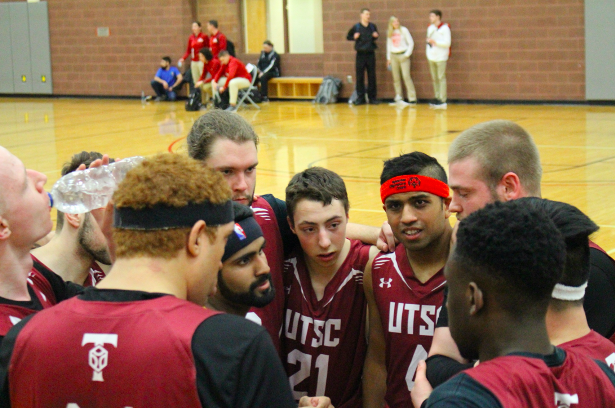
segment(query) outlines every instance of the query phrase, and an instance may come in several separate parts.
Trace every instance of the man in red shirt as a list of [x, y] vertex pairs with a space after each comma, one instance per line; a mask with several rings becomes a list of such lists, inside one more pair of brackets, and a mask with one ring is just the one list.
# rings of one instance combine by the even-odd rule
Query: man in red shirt
[[364, 372], [364, 407], [381, 408], [385, 403], [391, 408], [407, 407], [413, 388], [415, 373], [419, 360], [426, 358], [433, 339], [435, 325], [442, 306], [446, 281], [443, 271], [449, 252], [452, 230], [449, 220], [449, 208], [450, 200], [446, 173], [436, 159], [422, 152], [414, 152], [386, 161], [381, 176], [381, 197], [388, 221], [399, 243], [392, 253], [379, 253], [366, 269], [364, 276], [364, 287], [369, 306], [370, 334]]
[[228, 89], [230, 98], [230, 107], [227, 108], [228, 111], [235, 111], [238, 97], [238, 93], [240, 89], [244, 89], [250, 87], [252, 79], [251, 75], [247, 70], [244, 64], [236, 58], [231, 56], [225, 49], [219, 53], [219, 57], [221, 66], [212, 83], [212, 88], [214, 92], [221, 94]]
[[329, 170], [319, 167], [312, 167], [294, 176], [286, 188], [286, 200], [289, 224], [301, 243], [287, 258], [284, 265], [285, 325], [282, 334], [282, 354], [294, 397], [298, 400], [307, 395], [327, 395], [336, 408], [353, 408], [362, 406], [361, 378], [367, 345], [366, 338], [366, 302], [363, 286], [363, 272], [370, 256], [378, 252], [376, 247], [345, 238], [348, 222], [349, 200], [344, 182], [340, 176]]
[[48, 196], [44, 189], [47, 177], [40, 173], [26, 168], [21, 161], [0, 145], [0, 341], [11, 327], [25, 317], [77, 294], [82, 288], [77, 285], [66, 283], [55, 273], [33, 269], [33, 261], [30, 255], [30, 250], [35, 242], [44, 237], [51, 231], [52, 223], [49, 215], [50, 205]]
[[574, 352], [568, 352], [552, 345], [547, 330], [546, 315], [554, 288], [563, 273], [566, 257], [566, 247], [562, 235], [547, 214], [541, 209], [532, 208], [520, 200], [505, 202], [495, 202], [471, 214], [459, 224], [456, 243], [444, 270], [449, 289], [448, 304], [451, 333], [463, 357], [472, 360], [480, 359], [480, 365], [458, 374], [433, 390], [425, 378], [425, 362], [419, 364], [412, 399], [415, 408], [465, 407], [470, 408], [535, 407], [615, 407], [615, 373], [604, 363]]
[[192, 23], [192, 35], [189, 37], [186, 51], [182, 58], [179, 61], [178, 66], [181, 66], [184, 61], [189, 57], [191, 58], [191, 73], [194, 85], [198, 81], [202, 74], [203, 70], [203, 63], [199, 59], [198, 55], [200, 50], [209, 46], [209, 37], [202, 32], [201, 23], [197, 21]]
[[204, 64], [202, 74], [196, 83], [195, 88], [200, 88], [202, 91], [202, 100], [205, 105], [211, 98], [212, 82], [220, 69], [221, 65], [219, 60], [213, 57], [211, 50], [207, 48], [204, 48], [199, 51], [199, 59]]
[[530, 208], [544, 211], [551, 219], [562, 235], [566, 244], [566, 261], [563, 273], [553, 291], [546, 318], [547, 327], [550, 339], [553, 344], [567, 351], [576, 352], [606, 363], [610, 368], [615, 370], [615, 346], [611, 341], [590, 329], [583, 305], [587, 284], [590, 277], [590, 255], [589, 236], [600, 228], [595, 223], [577, 208], [569, 204], [538, 198], [523, 198], [519, 200]]
[[207, 28], [209, 35], [209, 47], [211, 50], [214, 57], [218, 59], [220, 51], [227, 49], [227, 41], [225, 35], [221, 33], [218, 29], [218, 24], [217, 20], [210, 20], [207, 24]]
[[[100, 228], [104, 212], [104, 207], [84, 214], [66, 214], [57, 210], [57, 225], [55, 234], [49, 243], [32, 251], [34, 268], [40, 271], [46, 269], [54, 272], [59, 275], [65, 280], [85, 286], [93, 286], [105, 277], [105, 273], [99, 264], [110, 265], [111, 260], [106, 239]], [[88, 167], [96, 160], [102, 159], [103, 155], [97, 152], [84, 152], [73, 155], [70, 162], [65, 164], [61, 172], [63, 176], [76, 170], [82, 165]]]

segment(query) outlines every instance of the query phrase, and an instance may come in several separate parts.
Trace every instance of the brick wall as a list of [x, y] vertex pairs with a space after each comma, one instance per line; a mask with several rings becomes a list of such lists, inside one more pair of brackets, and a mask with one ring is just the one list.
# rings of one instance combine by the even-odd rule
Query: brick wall
[[[411, 72], [419, 98], [432, 98], [433, 92], [425, 52], [425, 40], [429, 9], [437, 8], [443, 11], [443, 20], [451, 25], [453, 40], [452, 56], [447, 67], [449, 99], [534, 100], [585, 100], [584, 0], [553, 0], [537, 2], [532, 0], [501, 1], [491, 0], [420, 0], [412, 2], [382, 1], [366, 1], [360, 4], [352, 1], [336, 0], [323, 0], [323, 10], [331, 10], [324, 14], [325, 48], [323, 75], [332, 74], [344, 79], [348, 74], [354, 75], [354, 55], [351, 42], [344, 40], [349, 28], [359, 20], [359, 8], [364, 5], [372, 9], [372, 20], [380, 30], [377, 75], [379, 97], [392, 98], [394, 93], [391, 75], [386, 69], [385, 38], [389, 16], [394, 15], [410, 30], [415, 42]], [[342, 95], [347, 96], [352, 92], [354, 85], [346, 85]]]
[[[282, 66], [284, 75], [333, 75], [345, 79], [347, 75], [354, 75], [354, 58], [353, 43], [345, 40], [347, 30], [358, 21], [360, 7], [371, 7], [373, 22], [378, 25], [381, 35], [377, 57], [377, 73], [379, 97], [390, 98], [394, 96], [391, 74], [385, 68], [385, 40], [388, 18], [395, 14], [411, 32], [416, 44], [412, 60], [412, 75], [419, 98], [430, 98], [433, 94], [425, 56], [425, 34], [428, 23], [428, 13], [431, 8], [440, 8], [453, 31], [453, 55], [448, 66], [449, 99], [532, 100], [583, 100], [585, 96], [584, 29], [584, 0], [546, 0], [539, 2], [528, 0], [417, 0], [412, 2], [377, 0], [359, 2], [347, 0], [323, 0], [324, 54], [283, 55]], [[243, 36], [240, 0], [49, 0], [52, 64], [55, 94], [108, 95], [139, 95], [142, 89], [149, 93], [149, 84], [162, 55], [170, 55], [175, 61], [183, 54], [190, 31], [190, 22], [196, 17], [204, 23], [210, 19], [218, 19], [221, 29], [235, 44], [240, 58], [255, 62], [257, 55], [243, 55]], [[96, 37], [97, 26], [109, 27], [111, 35], [105, 39]], [[341, 96], [349, 96], [355, 85], [345, 84]]]

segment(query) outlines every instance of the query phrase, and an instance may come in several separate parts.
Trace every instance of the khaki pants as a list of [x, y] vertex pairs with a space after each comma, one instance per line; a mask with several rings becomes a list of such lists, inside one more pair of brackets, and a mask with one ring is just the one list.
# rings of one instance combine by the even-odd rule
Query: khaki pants
[[446, 67], [447, 61], [437, 62], [432, 61], [428, 61], [433, 83], [435, 98], [445, 103], [447, 99]]
[[391, 53], [391, 65], [396, 95], [403, 97], [403, 93], [401, 83], [402, 78], [406, 87], [407, 97], [410, 102], [416, 101], [416, 93], [414, 85], [410, 75], [410, 58], [401, 54], [395, 54]]
[[[229, 81], [229, 101], [232, 106], [236, 105], [238, 97], [238, 93], [239, 89], [248, 88], [251, 84], [249, 80], [245, 78], [239, 77], [238, 78], [234, 78]], [[221, 77], [218, 82], [218, 88], [225, 85], [226, 81], [226, 77]]]
[[199, 80], [202, 74], [204, 67], [204, 66], [203, 62], [199, 61], [192, 61], [191, 64], [191, 73], [193, 81], [193, 84], [196, 84]]
[[201, 86], [202, 103], [206, 104], [211, 98], [212, 94], [212, 86], [211, 82], [207, 83], [203, 83]]

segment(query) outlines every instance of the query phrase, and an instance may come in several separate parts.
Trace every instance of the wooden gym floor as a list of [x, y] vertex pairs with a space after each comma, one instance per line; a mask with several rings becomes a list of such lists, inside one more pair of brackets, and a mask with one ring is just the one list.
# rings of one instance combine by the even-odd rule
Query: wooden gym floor
[[[449, 105], [448, 111], [432, 111], [425, 105], [399, 110], [387, 105], [351, 107], [344, 103], [320, 106], [307, 102], [272, 102], [260, 105], [262, 109], [243, 108], [239, 113], [254, 125], [260, 139], [257, 193], [272, 193], [283, 200], [285, 186], [293, 174], [310, 166], [322, 166], [338, 172], [345, 178], [351, 201], [351, 219], [355, 222], [379, 226], [385, 218], [379, 198], [379, 177], [383, 160], [399, 154], [419, 150], [436, 157], [446, 167], [447, 146], [462, 131], [475, 124], [492, 119], [507, 119], [515, 121], [531, 133], [539, 148], [544, 172], [543, 197], [572, 203], [588, 214], [602, 228], [593, 238], [610, 253], [615, 253], [615, 211], [612, 206], [615, 201], [615, 107], [515, 105]], [[6, 147], [29, 167], [45, 173], [49, 177], [48, 190], [59, 177], [59, 170], [72, 154], [84, 150], [94, 150], [109, 154], [113, 157], [144, 156], [166, 151], [185, 152], [184, 139], [200, 112], [185, 112], [183, 102], [142, 104], [134, 100], [66, 99], [32, 99], [0, 98], [0, 145]]]

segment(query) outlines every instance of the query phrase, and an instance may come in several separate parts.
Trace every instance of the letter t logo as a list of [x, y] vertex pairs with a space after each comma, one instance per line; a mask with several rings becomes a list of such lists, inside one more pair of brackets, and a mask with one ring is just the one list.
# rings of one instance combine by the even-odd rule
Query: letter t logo
[[102, 371], [108, 364], [108, 352], [104, 347], [105, 344], [111, 344], [117, 348], [118, 334], [111, 334], [85, 333], [82, 342], [82, 347], [93, 342], [94, 346], [89, 352], [88, 357], [89, 366], [94, 370], [93, 373], [92, 381], [97, 381], [104, 382]]

